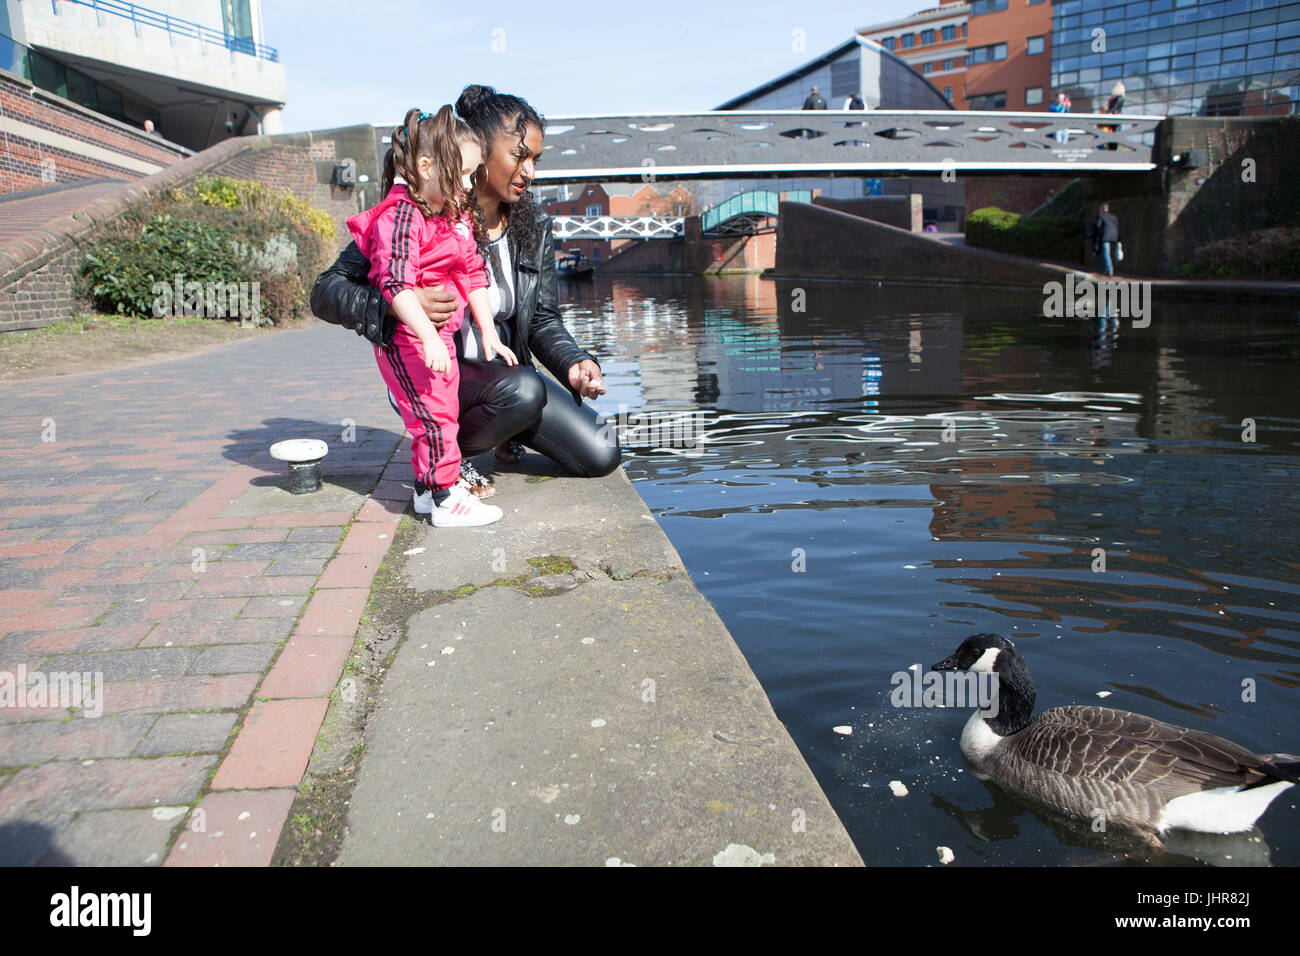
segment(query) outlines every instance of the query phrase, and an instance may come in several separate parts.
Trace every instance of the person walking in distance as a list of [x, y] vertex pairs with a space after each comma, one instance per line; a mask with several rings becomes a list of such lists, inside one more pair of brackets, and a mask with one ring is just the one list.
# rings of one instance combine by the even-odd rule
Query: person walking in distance
[[1092, 228], [1094, 253], [1100, 256], [1105, 274], [1111, 277], [1114, 273], [1114, 261], [1119, 248], [1119, 228], [1117, 218], [1112, 214], [1108, 203], [1102, 203], [1099, 209], [1098, 217]]

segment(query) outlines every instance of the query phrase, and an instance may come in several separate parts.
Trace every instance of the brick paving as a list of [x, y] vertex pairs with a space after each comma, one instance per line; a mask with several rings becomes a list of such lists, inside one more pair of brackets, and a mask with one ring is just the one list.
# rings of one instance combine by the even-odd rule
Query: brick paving
[[[387, 402], [371, 349], [350, 333], [321, 323], [150, 365], [0, 385], [0, 641], [0, 864], [267, 865], [354, 638], [375, 571], [409, 502], [409, 444]], [[296, 497], [284, 491], [284, 466], [268, 457], [269, 444], [286, 437], [319, 437], [330, 443], [322, 492]], [[90, 693], [77, 697], [58, 675], [91, 675]], [[21, 700], [16, 685], [22, 667], [28, 680]], [[52, 701], [35, 695], [47, 685]]]

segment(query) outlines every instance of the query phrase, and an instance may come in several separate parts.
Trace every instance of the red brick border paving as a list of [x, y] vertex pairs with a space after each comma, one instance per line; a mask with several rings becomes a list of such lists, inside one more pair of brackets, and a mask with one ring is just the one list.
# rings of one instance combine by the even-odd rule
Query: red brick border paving
[[[102, 672], [102, 717], [82, 720], [90, 707], [0, 706], [0, 835], [27, 834], [0, 851], [3, 862], [268, 866], [353, 643], [374, 576], [409, 500], [409, 443], [386, 403], [370, 350], [324, 325], [151, 366], [0, 385], [0, 401], [25, 413], [0, 422], [0, 673]], [[313, 497], [266, 493], [266, 485], [284, 486], [283, 467], [265, 452], [272, 441], [306, 434], [330, 440], [325, 480], [374, 491], [349, 510], [317, 510]], [[316, 357], [317, 376], [288, 383], [274, 376], [308, 350]], [[356, 443], [333, 442], [328, 429], [345, 418], [355, 420]], [[58, 441], [41, 443], [41, 421], [58, 421]]]

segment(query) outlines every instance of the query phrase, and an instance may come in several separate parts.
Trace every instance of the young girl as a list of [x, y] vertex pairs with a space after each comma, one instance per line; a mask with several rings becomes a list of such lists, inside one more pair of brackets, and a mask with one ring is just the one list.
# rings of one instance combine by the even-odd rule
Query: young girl
[[[482, 503], [460, 478], [461, 458], [457, 442], [459, 372], [453, 335], [463, 322], [466, 301], [480, 330], [487, 360], [498, 354], [510, 365], [517, 364], [516, 356], [499, 340], [491, 312], [483, 261], [477, 251], [476, 236], [483, 236], [481, 217], [471, 193], [471, 177], [481, 161], [482, 150], [476, 134], [446, 104], [435, 115], [412, 108], [403, 125], [394, 129], [385, 159], [381, 203], [346, 222], [359, 248], [371, 262], [370, 283], [379, 287], [399, 320], [390, 347], [375, 347], [378, 364], [412, 438], [412, 464], [415, 480], [414, 508], [438, 527], [485, 525], [501, 518], [502, 509]], [[434, 327], [419, 304], [413, 288], [447, 280], [463, 304], [440, 329]], [[406, 184], [394, 184], [399, 174]]]

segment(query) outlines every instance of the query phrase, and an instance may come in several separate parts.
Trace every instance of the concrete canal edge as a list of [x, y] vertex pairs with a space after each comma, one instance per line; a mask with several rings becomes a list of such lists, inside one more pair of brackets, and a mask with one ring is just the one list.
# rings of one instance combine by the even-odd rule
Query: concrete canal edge
[[281, 865], [863, 865], [861, 857], [726, 627], [684, 570], [682, 561], [621, 468], [603, 479], [570, 479], [543, 457], [531, 453], [523, 463], [497, 471], [495, 502], [506, 512], [502, 521], [481, 529], [436, 529], [405, 515], [374, 586], [344, 678], [336, 691], [273, 862]]

